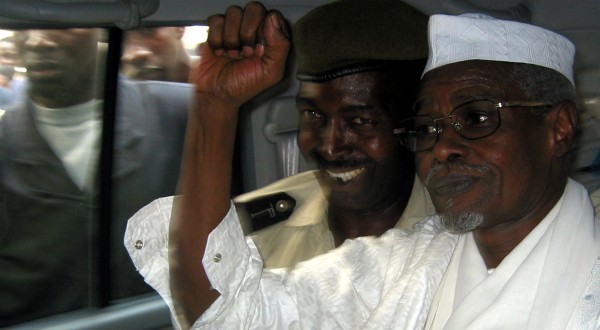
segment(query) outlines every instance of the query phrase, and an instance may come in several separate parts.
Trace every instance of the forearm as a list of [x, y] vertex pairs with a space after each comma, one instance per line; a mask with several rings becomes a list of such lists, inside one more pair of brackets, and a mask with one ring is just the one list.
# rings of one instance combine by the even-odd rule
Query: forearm
[[219, 293], [211, 289], [202, 262], [208, 236], [226, 214], [229, 208], [232, 164], [235, 135], [237, 124], [237, 110], [235, 105], [220, 103], [201, 102], [202, 97], [198, 95], [196, 107], [209, 107], [202, 110], [206, 119], [206, 113], [210, 113], [210, 123], [204, 123], [198, 115], [199, 109], [190, 112], [186, 138], [180, 187], [182, 196], [180, 202], [174, 206], [170, 232], [170, 266], [171, 286], [174, 303], [182, 321], [191, 324], [218, 298]]
[[195, 104], [189, 114], [180, 186], [182, 196], [179, 203], [174, 205], [169, 236], [170, 246], [170, 277], [173, 300], [181, 322], [191, 324], [219, 297], [219, 293], [211, 289], [202, 261], [209, 235], [218, 225], [229, 209], [233, 154], [239, 107], [257, 95], [281, 80], [285, 71], [285, 63], [290, 46], [285, 21], [279, 12], [267, 12], [262, 4], [250, 1], [244, 9], [237, 6], [229, 6], [225, 15], [214, 15], [208, 18], [210, 28], [207, 42], [201, 49], [201, 63], [193, 69], [189, 79], [196, 87]]

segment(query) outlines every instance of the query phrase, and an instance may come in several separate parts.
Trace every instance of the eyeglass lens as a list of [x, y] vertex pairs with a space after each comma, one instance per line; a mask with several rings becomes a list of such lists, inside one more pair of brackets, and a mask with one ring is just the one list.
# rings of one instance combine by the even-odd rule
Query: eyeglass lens
[[422, 151], [431, 148], [436, 143], [438, 135], [444, 128], [440, 121], [449, 118], [453, 127], [459, 135], [467, 139], [479, 139], [493, 134], [499, 126], [500, 122], [500, 118], [496, 104], [490, 100], [476, 100], [459, 105], [451, 112], [449, 117], [434, 118], [430, 116], [424, 115], [416, 116], [402, 121], [396, 131], [401, 143], [407, 148], [412, 151]]

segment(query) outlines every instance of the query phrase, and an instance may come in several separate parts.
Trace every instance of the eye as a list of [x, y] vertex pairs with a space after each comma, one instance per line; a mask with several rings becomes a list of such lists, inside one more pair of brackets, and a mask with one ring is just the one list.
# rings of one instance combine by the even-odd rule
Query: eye
[[324, 116], [320, 113], [314, 110], [303, 110], [302, 112], [302, 116], [304, 119], [313, 120], [319, 120], [324, 118]]
[[497, 111], [493, 102], [486, 100], [479, 100], [477, 101], [471, 102], [458, 107], [454, 112], [453, 117], [455, 118], [456, 122], [466, 127], [470, 127], [474, 128], [485, 127], [489, 125], [495, 125], [497, 116]]
[[467, 125], [474, 126], [485, 124], [490, 118], [490, 114], [485, 112], [486, 111], [471, 111], [465, 115], [464, 121]]
[[377, 121], [370, 119], [359, 117], [355, 117], [350, 120], [350, 121], [354, 126], [363, 127], [369, 125], [373, 125], [377, 124]]
[[425, 137], [434, 134], [438, 134], [434, 125], [422, 124], [420, 125], [415, 127], [413, 134], [418, 137]]
[[301, 110], [300, 115], [300, 123], [305, 127], [311, 127], [315, 128], [323, 126], [326, 120], [325, 116], [320, 112], [315, 110], [309, 109], [305, 110]]

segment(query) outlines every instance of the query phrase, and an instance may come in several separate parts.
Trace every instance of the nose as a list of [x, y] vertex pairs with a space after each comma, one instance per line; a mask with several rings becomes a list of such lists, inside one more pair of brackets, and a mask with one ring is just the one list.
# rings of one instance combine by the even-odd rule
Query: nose
[[328, 160], [334, 160], [338, 158], [349, 151], [350, 149], [344, 129], [339, 121], [334, 119], [328, 121], [327, 125], [322, 129], [320, 141], [319, 150], [322, 156], [323, 157]]
[[138, 65], [144, 63], [152, 54], [152, 52], [145, 48], [135, 47], [124, 50], [125, 51], [122, 60], [127, 63], [129, 64]]
[[449, 118], [445, 117], [449, 120], [441, 120], [436, 122], [439, 128], [437, 139], [434, 145], [430, 150], [438, 161], [445, 162], [459, 159], [466, 156], [469, 150], [466, 144], [469, 141], [458, 134], [458, 130], [460, 130], [460, 126], [450, 121]]

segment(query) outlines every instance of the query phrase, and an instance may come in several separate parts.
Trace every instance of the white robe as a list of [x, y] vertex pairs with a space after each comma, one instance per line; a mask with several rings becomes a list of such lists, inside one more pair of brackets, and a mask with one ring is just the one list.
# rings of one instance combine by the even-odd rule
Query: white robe
[[[435, 217], [426, 219], [416, 225], [414, 233], [392, 228], [379, 238], [365, 237], [346, 241], [340, 248], [300, 264], [292, 272], [263, 270], [260, 255], [251, 239], [245, 240], [233, 207], [223, 222], [211, 233], [203, 262], [212, 285], [222, 295], [195, 324], [194, 328], [223, 329], [420, 329], [424, 327], [458, 329], [598, 329], [600, 312], [600, 242], [599, 221], [594, 218], [587, 191], [579, 184], [570, 180], [560, 201], [541, 223], [499, 266], [489, 277], [476, 258], [481, 258], [470, 245], [468, 235], [458, 238], [443, 231]], [[144, 209], [130, 220], [125, 242], [135, 264], [145, 278], [165, 299], [172, 309], [168, 263], [168, 215], [160, 202]], [[436, 291], [441, 282], [442, 291]]]
[[600, 313], [599, 296], [598, 259], [600, 248], [600, 226], [598, 220], [590, 221], [594, 216], [585, 190], [577, 185], [570, 183], [561, 199], [540, 224], [494, 269], [488, 271], [474, 241], [472, 232], [461, 237], [436, 297], [429, 315], [427, 328], [434, 329], [575, 329], [592, 329], [598, 325], [582, 323], [583, 318], [597, 321]]

